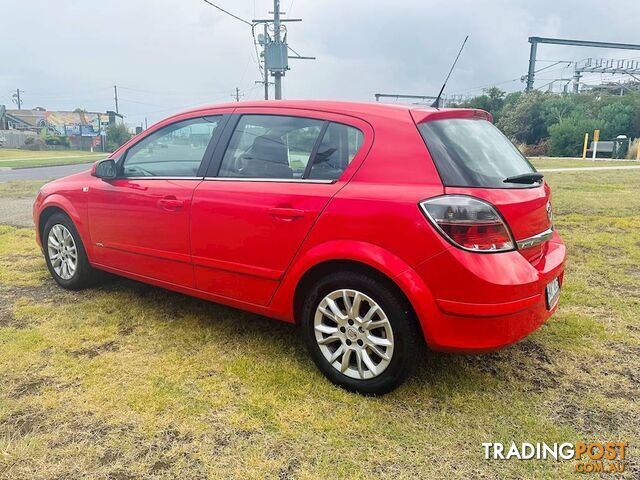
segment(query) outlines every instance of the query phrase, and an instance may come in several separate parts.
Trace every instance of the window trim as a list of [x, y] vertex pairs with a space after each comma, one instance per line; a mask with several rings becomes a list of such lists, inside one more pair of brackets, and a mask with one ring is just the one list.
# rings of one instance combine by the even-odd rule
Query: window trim
[[[119, 157], [116, 163], [117, 172], [118, 174], [117, 179], [138, 180], [201, 180], [203, 179], [217, 145], [229, 119], [230, 114], [222, 113], [217, 114], [203, 115], [202, 114], [191, 117], [178, 119], [174, 122], [168, 123], [150, 132], [127, 148]], [[125, 162], [131, 149], [139, 145], [153, 135], [167, 128], [175, 125], [181, 123], [199, 119], [207, 119], [209, 118], [220, 118], [218, 125], [214, 131], [204, 152], [195, 176], [180, 176], [176, 175], [162, 176], [128, 176], [124, 175]]]
[[[317, 152], [322, 142], [327, 129], [331, 123], [342, 125], [353, 128], [359, 131], [363, 138], [363, 142], [355, 153], [354, 158], [356, 157], [364, 146], [365, 132], [360, 128], [345, 122], [306, 115], [298, 115], [287, 112], [281, 113], [250, 112], [234, 113], [230, 114], [225, 126], [225, 131], [221, 135], [216, 149], [203, 179], [209, 181], [213, 180], [232, 181], [298, 183], [331, 184], [338, 182], [348, 169], [349, 164], [337, 179], [313, 179], [307, 178], [316, 159]], [[278, 178], [256, 177], [222, 177], [219, 175], [223, 160], [237, 126], [243, 116], [273, 116], [298, 118], [321, 121], [324, 122], [322, 126], [312, 150], [302, 178]]]
[[318, 150], [324, 138], [324, 136], [331, 122], [327, 120], [325, 120], [310, 154], [308, 162], [303, 173], [302, 179], [309, 179], [309, 175], [311, 172], [312, 167], [315, 162]]
[[209, 181], [231, 181], [254, 182], [286, 183], [301, 183], [324, 184], [335, 184], [339, 179], [318, 179], [274, 178], [250, 177], [206, 177], [202, 180]]

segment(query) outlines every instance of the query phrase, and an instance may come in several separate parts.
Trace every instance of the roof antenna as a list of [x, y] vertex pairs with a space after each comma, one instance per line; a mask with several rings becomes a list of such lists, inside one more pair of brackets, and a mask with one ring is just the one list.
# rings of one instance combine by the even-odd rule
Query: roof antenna
[[459, 58], [469, 37], [468, 34], [464, 40], [457, 55], [455, 59], [438, 95], [434, 101], [431, 105], [431, 107], [438, 108], [443, 92], [451, 74], [456, 65]]

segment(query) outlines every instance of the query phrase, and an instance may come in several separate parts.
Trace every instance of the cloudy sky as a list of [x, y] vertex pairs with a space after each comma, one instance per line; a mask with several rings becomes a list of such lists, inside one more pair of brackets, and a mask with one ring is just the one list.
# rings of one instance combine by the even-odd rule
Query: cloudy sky
[[[150, 123], [191, 106], [228, 101], [237, 86], [246, 99], [259, 99], [264, 92], [254, 81], [260, 79], [250, 27], [197, 0], [112, 0], [97, 2], [82, 0], [1, 0], [0, 83], [0, 104], [11, 105], [11, 92], [22, 89], [25, 109], [40, 106], [50, 110], [81, 107], [91, 111], [114, 109], [113, 85], [118, 84], [120, 110], [130, 125], [140, 124], [147, 117]], [[486, 86], [497, 85], [508, 91], [521, 89], [520, 76], [526, 73], [529, 49], [527, 38], [532, 35], [629, 43], [640, 42], [640, 0], [510, 0], [281, 0], [281, 8], [290, 18], [301, 17], [304, 22], [289, 24], [288, 43], [302, 55], [317, 56], [315, 61], [291, 61], [292, 70], [284, 78], [284, 98], [324, 98], [373, 100], [375, 92], [435, 95], [465, 35], [470, 38], [445, 93], [452, 94], [477, 94]], [[586, 49], [540, 45], [538, 70], [560, 60], [579, 60], [587, 57], [640, 58], [640, 51]], [[273, 5], [270, 0], [211, 0], [244, 19], [264, 18]], [[571, 77], [571, 69], [559, 65], [538, 74], [536, 86], [543, 88], [551, 79]]]

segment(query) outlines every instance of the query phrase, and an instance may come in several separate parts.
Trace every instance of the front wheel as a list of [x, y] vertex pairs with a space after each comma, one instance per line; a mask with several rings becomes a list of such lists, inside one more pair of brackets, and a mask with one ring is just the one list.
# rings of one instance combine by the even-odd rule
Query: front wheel
[[47, 266], [50, 273], [56, 282], [65, 289], [78, 290], [91, 285], [95, 277], [95, 271], [90, 265], [83, 245], [75, 225], [67, 215], [60, 213], [55, 213], [47, 221], [42, 235]]
[[406, 301], [382, 282], [363, 274], [350, 272], [339, 272], [321, 279], [312, 289], [303, 305], [301, 321], [305, 343], [315, 363], [328, 379], [347, 390], [373, 395], [387, 393], [402, 383], [411, 371], [416, 357], [418, 333]]

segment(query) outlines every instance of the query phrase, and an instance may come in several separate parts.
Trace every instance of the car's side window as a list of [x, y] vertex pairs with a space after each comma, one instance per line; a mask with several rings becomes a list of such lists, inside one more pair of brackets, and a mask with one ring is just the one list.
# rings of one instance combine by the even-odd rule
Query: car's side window
[[363, 142], [363, 134], [359, 129], [343, 124], [331, 122], [327, 128], [317, 151], [309, 173], [308, 178], [313, 179], [334, 180], [338, 179], [353, 159]]
[[123, 176], [128, 177], [192, 177], [196, 176], [206, 150], [220, 122], [221, 116], [210, 116], [190, 119], [173, 123], [151, 134], [133, 146], [127, 151], [123, 165]]
[[237, 123], [223, 158], [218, 176], [223, 177], [279, 179], [302, 179], [316, 143], [325, 123], [323, 120], [300, 117], [277, 115], [243, 115]]

